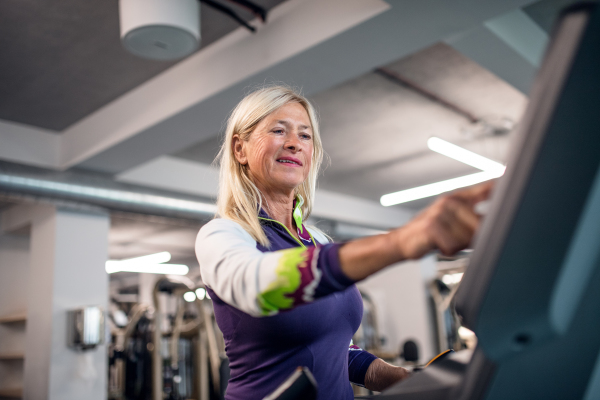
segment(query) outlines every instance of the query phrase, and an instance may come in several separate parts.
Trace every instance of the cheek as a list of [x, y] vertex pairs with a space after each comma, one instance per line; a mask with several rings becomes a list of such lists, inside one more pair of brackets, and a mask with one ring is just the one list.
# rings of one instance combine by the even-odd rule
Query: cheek
[[249, 161], [249, 167], [256, 172], [263, 169], [268, 168], [268, 166], [273, 157], [275, 147], [273, 142], [270, 138], [266, 137], [258, 137], [253, 140], [249, 149], [250, 151], [248, 155]]
[[306, 154], [307, 154], [305, 165], [305, 175], [308, 176], [308, 172], [309, 173], [312, 166], [313, 151], [313, 147], [312, 142], [307, 148]]

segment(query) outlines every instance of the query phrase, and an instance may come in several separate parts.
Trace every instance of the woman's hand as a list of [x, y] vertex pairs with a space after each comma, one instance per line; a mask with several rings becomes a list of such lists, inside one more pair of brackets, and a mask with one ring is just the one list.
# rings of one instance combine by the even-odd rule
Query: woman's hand
[[339, 254], [341, 269], [347, 277], [355, 281], [361, 280], [389, 265], [408, 259], [418, 259], [434, 249], [439, 249], [444, 255], [450, 255], [469, 246], [480, 222], [480, 217], [474, 210], [476, 204], [487, 199], [493, 187], [493, 181], [458, 191], [440, 198], [405, 226], [395, 229], [389, 233], [357, 240], [346, 244], [340, 247]]
[[365, 376], [365, 387], [370, 390], [377, 391], [381, 391], [402, 380], [410, 376], [410, 372], [404, 368], [391, 365], [380, 359], [375, 359], [371, 364], [368, 369]]
[[481, 217], [474, 210], [476, 204], [487, 199], [493, 186], [493, 181], [441, 197], [406, 225], [391, 232], [395, 239], [402, 258], [407, 259], [417, 259], [423, 256], [431, 250], [438, 249], [445, 255], [451, 255], [469, 246], [475, 233], [479, 226]]

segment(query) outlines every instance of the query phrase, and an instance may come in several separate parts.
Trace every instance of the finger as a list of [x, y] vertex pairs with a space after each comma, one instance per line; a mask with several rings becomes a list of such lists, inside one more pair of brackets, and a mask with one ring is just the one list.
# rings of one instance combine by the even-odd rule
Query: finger
[[481, 216], [477, 214], [472, 206], [467, 206], [463, 204], [459, 204], [453, 210], [457, 220], [457, 223], [467, 226], [473, 233], [478, 229], [481, 220]]
[[446, 223], [454, 225], [458, 224], [461, 225], [465, 225], [471, 229], [469, 230], [475, 231], [479, 226], [481, 217], [474, 211], [474, 207], [454, 198], [449, 196], [441, 200], [439, 209], [440, 215], [445, 214], [451, 214], [446, 217]]
[[431, 226], [430, 225], [429, 233], [434, 246], [440, 250], [443, 254], [448, 255], [454, 254], [455, 252], [464, 248], [469, 244], [473, 234], [473, 231], [467, 226], [461, 225], [451, 213], [447, 213], [439, 216]]
[[459, 231], [454, 228], [447, 226], [442, 228], [438, 228], [436, 232], [432, 235], [435, 246], [439, 251], [445, 255], [452, 255], [461, 249], [466, 247], [467, 239], [470, 236], [464, 231]]
[[457, 251], [467, 247], [471, 242], [475, 232], [479, 224], [479, 217], [475, 215], [471, 209], [463, 203], [454, 199], [447, 198], [442, 200], [434, 219], [435, 223], [431, 227], [431, 231], [432, 238], [436, 246], [445, 254], [452, 254]]
[[492, 180], [481, 184], [477, 185], [466, 188], [452, 193], [449, 197], [462, 200], [472, 205], [484, 200], [488, 199], [495, 184], [497, 180]]

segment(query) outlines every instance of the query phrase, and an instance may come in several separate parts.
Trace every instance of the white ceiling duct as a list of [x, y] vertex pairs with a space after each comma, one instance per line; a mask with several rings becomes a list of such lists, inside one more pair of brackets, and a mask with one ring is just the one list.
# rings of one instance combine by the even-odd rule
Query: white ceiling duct
[[198, 0], [119, 0], [121, 39], [124, 47], [133, 54], [145, 58], [159, 60], [171, 60], [184, 57], [191, 54], [198, 48], [200, 41], [200, 9]]

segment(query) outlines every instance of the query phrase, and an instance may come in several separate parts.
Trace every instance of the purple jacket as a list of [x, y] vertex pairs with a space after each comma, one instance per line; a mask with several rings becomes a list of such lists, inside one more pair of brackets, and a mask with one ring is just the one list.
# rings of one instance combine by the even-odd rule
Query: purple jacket
[[224, 336], [231, 373], [225, 399], [230, 400], [261, 399], [273, 391], [299, 366], [308, 366], [319, 384], [319, 400], [349, 400], [354, 398], [350, 382], [363, 385], [367, 369], [376, 357], [350, 344], [353, 335], [361, 323], [363, 309], [361, 297], [356, 285], [341, 272], [338, 257], [338, 245], [329, 243], [323, 235], [317, 232], [309, 232], [302, 224], [301, 241], [292, 236], [282, 224], [272, 220], [261, 210], [261, 224], [272, 246], [268, 249], [257, 243], [235, 222], [222, 219], [213, 220], [200, 230], [196, 247], [203, 280], [213, 301], [217, 323]]

